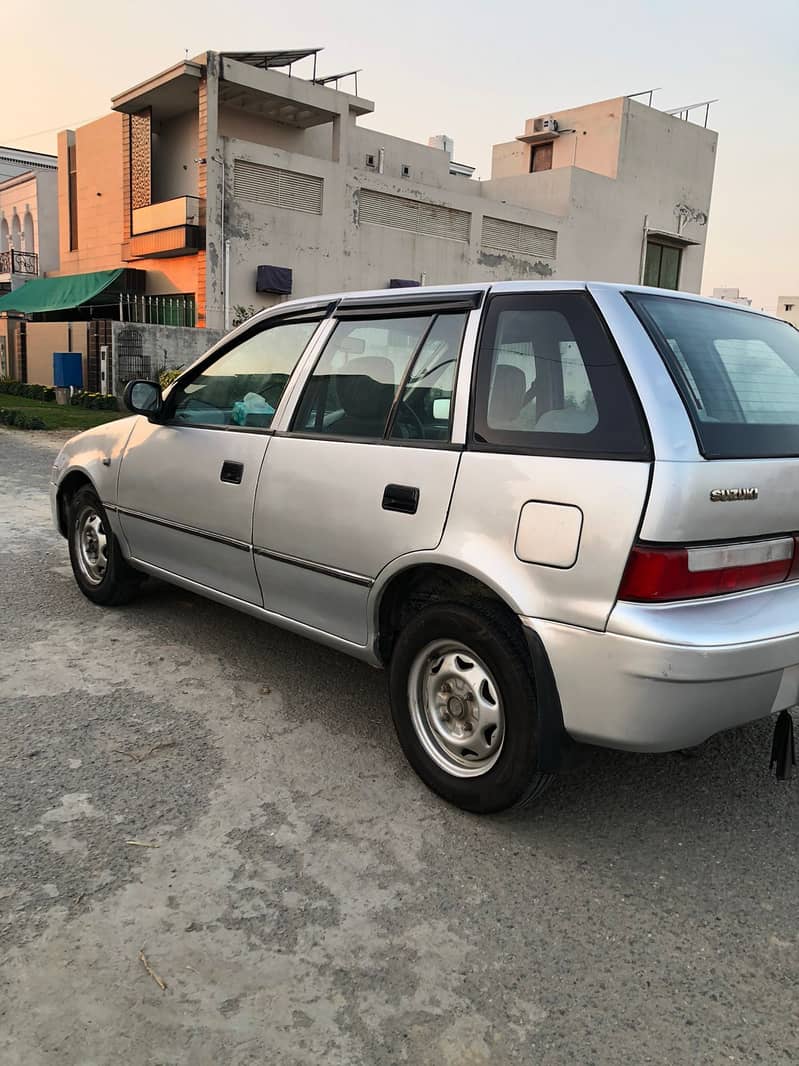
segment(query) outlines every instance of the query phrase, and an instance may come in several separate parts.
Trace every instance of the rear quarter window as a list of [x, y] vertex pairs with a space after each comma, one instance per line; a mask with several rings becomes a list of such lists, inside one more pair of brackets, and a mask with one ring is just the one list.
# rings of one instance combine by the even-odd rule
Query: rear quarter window
[[645, 425], [635, 393], [618, 352], [589, 294], [576, 292], [499, 295], [489, 300], [479, 348], [474, 403], [472, 445], [479, 449], [520, 451], [525, 453], [635, 459], [649, 459], [650, 451]]
[[627, 293], [627, 298], [666, 362], [691, 418], [699, 447], [706, 458], [762, 458], [799, 455], [799, 333], [790, 324], [755, 313], [692, 300], [642, 293]]

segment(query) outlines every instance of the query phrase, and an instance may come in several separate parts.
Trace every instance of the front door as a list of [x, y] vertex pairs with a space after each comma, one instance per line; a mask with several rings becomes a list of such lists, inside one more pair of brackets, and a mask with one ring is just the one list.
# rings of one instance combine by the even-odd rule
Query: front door
[[436, 547], [443, 532], [461, 451], [449, 444], [453, 391], [467, 310], [433, 308], [401, 314], [347, 316], [342, 312], [304, 388], [287, 431], [273, 436], [257, 492], [253, 532], [255, 560], [266, 609], [361, 645], [366, 644], [368, 592], [376, 576], [390, 561], [408, 552]]
[[263, 603], [252, 559], [252, 519], [256, 487], [269, 440], [268, 428], [288, 380], [318, 323], [318, 319], [286, 322], [268, 320], [237, 339], [177, 382], [168, 398], [163, 420], [155, 424], [141, 417], [133, 431], [122, 462], [118, 490], [119, 518], [133, 559], [245, 601]]

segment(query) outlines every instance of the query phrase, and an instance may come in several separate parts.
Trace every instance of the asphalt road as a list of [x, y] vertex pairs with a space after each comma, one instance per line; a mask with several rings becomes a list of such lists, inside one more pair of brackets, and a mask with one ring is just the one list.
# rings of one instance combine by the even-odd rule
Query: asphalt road
[[[0, 430], [0, 1063], [4, 1066], [173, 1066], [257, 1066], [584, 1064], [792, 1063], [799, 1060], [799, 817], [799, 783], [777, 783], [767, 774], [770, 722], [712, 739], [695, 758], [592, 752], [529, 812], [479, 819], [448, 807], [425, 789], [406, 766], [393, 736], [381, 673], [176, 589], [154, 583], [129, 607], [107, 611], [89, 604], [73, 585], [65, 544], [50, 528], [46, 493], [55, 437]], [[167, 987], [163, 992], [138, 958], [141, 950]]]

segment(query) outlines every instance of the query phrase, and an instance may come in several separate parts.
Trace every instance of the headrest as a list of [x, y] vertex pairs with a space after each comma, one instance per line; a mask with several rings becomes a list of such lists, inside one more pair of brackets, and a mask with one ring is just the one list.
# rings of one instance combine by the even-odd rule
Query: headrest
[[339, 400], [347, 415], [364, 420], [372, 420], [386, 416], [389, 412], [394, 395], [395, 388], [393, 363], [387, 357], [367, 356], [350, 360], [345, 371], [337, 373], [337, 387]]
[[515, 421], [518, 417], [524, 404], [526, 389], [526, 378], [524, 372], [518, 367], [507, 364], [498, 364], [495, 370], [494, 380], [490, 396], [488, 419], [490, 425], [499, 426]]
[[536, 431], [558, 433], [585, 434], [590, 432], [598, 425], [598, 416], [595, 408], [592, 406], [585, 410], [573, 408], [555, 409], [548, 411], [537, 420], [535, 427]]

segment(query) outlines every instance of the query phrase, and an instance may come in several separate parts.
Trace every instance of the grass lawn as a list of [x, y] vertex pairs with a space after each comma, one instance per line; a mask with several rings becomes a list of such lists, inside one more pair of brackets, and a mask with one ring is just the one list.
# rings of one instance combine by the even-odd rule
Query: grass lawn
[[93, 410], [75, 406], [61, 406], [54, 402], [43, 402], [0, 392], [0, 408], [20, 410], [31, 416], [36, 416], [42, 419], [48, 429], [71, 429], [76, 432], [99, 425], [118, 418], [126, 416], [126, 412]]

